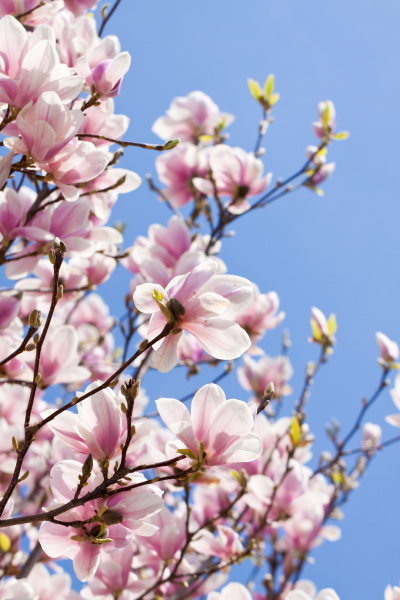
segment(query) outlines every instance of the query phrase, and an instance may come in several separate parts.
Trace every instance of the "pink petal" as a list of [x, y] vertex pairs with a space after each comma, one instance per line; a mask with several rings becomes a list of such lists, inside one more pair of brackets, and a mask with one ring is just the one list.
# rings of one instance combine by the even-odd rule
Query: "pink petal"
[[202, 348], [212, 356], [221, 360], [238, 358], [250, 347], [251, 343], [249, 336], [239, 325], [230, 321], [222, 319], [212, 318], [202, 323], [183, 323], [182, 327], [197, 338]]

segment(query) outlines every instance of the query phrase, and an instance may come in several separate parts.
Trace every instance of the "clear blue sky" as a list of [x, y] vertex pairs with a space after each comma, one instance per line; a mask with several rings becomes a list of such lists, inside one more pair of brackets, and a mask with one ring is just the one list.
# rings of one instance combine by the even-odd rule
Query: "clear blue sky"
[[[324, 199], [305, 189], [235, 224], [236, 239], [225, 241], [222, 256], [232, 273], [246, 276], [258, 284], [262, 292], [277, 290], [293, 342], [290, 357], [295, 369], [293, 401], [299, 395], [306, 361], [317, 358], [317, 350], [308, 344], [310, 307], [315, 304], [326, 313], [335, 312], [338, 320], [337, 350], [316, 381], [308, 408], [309, 423], [316, 436], [316, 453], [330, 445], [324, 436], [324, 425], [334, 414], [347, 432], [359, 409], [361, 398], [372, 393], [380, 376], [374, 335], [378, 329], [400, 342], [399, 296], [399, 234], [400, 206], [396, 172], [399, 162], [399, 94], [400, 6], [397, 0], [337, 0], [333, 2], [287, 0], [147, 1], [124, 0], [105, 31], [120, 35], [122, 49], [132, 53], [132, 65], [117, 103], [117, 110], [132, 118], [127, 140], [157, 142], [150, 130], [155, 119], [165, 111], [173, 97], [198, 89], [210, 95], [222, 110], [236, 114], [229, 143], [253, 150], [260, 111], [246, 89], [249, 76], [263, 82], [268, 72], [276, 75], [276, 89], [281, 95], [266, 141], [265, 167], [277, 176], [288, 176], [303, 164], [305, 146], [315, 142], [311, 124], [317, 118], [317, 102], [330, 98], [336, 105], [339, 128], [352, 132], [348, 141], [335, 143], [328, 156], [337, 163], [336, 172], [324, 186]], [[334, 587], [342, 600], [381, 599], [386, 585], [400, 583], [400, 528], [398, 502], [400, 491], [400, 447], [395, 445], [377, 457], [345, 510], [341, 542], [326, 543], [314, 553], [316, 564], [307, 567], [304, 574], [320, 587]], [[129, 196], [120, 196], [112, 219], [129, 222], [124, 241], [129, 246], [137, 235], [145, 233], [150, 222], [166, 223], [169, 213], [144, 186]], [[122, 314], [122, 299], [130, 278], [120, 270], [107, 286], [106, 295], [115, 315]], [[144, 383], [153, 400], [160, 395], [170, 396], [189, 389], [174, 376]], [[148, 172], [155, 174], [153, 153], [137, 150], [126, 151], [123, 164], [143, 175]], [[384, 415], [396, 412], [387, 392], [367, 418], [381, 424], [386, 438], [399, 432], [384, 423]], [[281, 331], [267, 336], [263, 348], [272, 355], [279, 352]], [[229, 396], [246, 398], [233, 377], [224, 386]], [[283, 413], [290, 413], [290, 398]], [[122, 291], [116, 299], [116, 286]]]

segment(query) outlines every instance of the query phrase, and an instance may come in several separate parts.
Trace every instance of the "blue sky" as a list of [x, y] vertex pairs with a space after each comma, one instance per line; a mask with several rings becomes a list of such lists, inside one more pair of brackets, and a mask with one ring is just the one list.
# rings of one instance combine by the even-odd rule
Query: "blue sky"
[[[332, 146], [328, 156], [337, 163], [336, 172], [324, 187], [324, 199], [304, 189], [258, 213], [256, 218], [248, 216], [235, 223], [236, 237], [224, 243], [222, 256], [231, 272], [253, 279], [263, 292], [275, 290], [279, 293], [293, 344], [289, 355], [295, 369], [293, 400], [299, 396], [306, 361], [318, 358], [316, 350], [308, 344], [310, 307], [315, 304], [326, 313], [335, 312], [338, 320], [337, 349], [318, 377], [308, 407], [308, 421], [316, 436], [315, 454], [330, 445], [324, 434], [325, 423], [335, 415], [346, 433], [357, 415], [362, 397], [371, 395], [380, 376], [374, 335], [379, 330], [400, 341], [399, 296], [399, 247], [398, 240], [400, 209], [396, 172], [399, 162], [399, 29], [400, 6], [396, 0], [316, 2], [253, 0], [249, 2], [222, 0], [215, 2], [172, 0], [165, 2], [135, 2], [124, 0], [105, 31], [118, 34], [123, 48], [132, 54], [132, 67], [125, 79], [116, 110], [131, 116], [128, 140], [156, 142], [150, 126], [167, 109], [172, 98], [199, 89], [210, 95], [221, 109], [236, 115], [229, 142], [251, 151], [255, 142], [260, 111], [246, 89], [249, 76], [263, 82], [268, 73], [275, 73], [277, 90], [281, 95], [265, 143], [264, 167], [276, 176], [289, 176], [303, 164], [305, 146], [315, 142], [311, 124], [316, 118], [318, 101], [330, 99], [336, 104], [338, 128], [351, 131], [350, 139]], [[307, 566], [303, 575], [313, 580], [319, 588], [334, 587], [342, 600], [382, 598], [386, 584], [398, 585], [400, 578], [400, 525], [397, 506], [400, 490], [399, 446], [394, 446], [375, 458], [368, 473], [344, 510], [341, 542], [323, 544], [314, 554], [316, 564]], [[137, 235], [145, 233], [150, 222], [165, 223], [170, 214], [143, 185], [135, 194], [121, 197], [115, 208], [114, 219], [130, 222], [124, 237], [128, 246]], [[193, 380], [189, 385], [175, 377], [156, 377], [145, 384], [151, 397], [177, 395], [197, 385]], [[123, 164], [142, 175], [155, 172], [153, 153], [136, 150], [126, 152]], [[367, 419], [381, 424], [386, 438], [397, 434], [397, 430], [384, 423], [384, 416], [395, 411], [388, 393], [384, 394]], [[122, 303], [114, 297], [117, 280], [125, 290], [129, 279], [123, 272], [115, 274], [105, 293], [117, 315], [122, 313]], [[279, 352], [282, 329], [267, 336], [263, 348], [272, 355]], [[232, 376], [224, 386], [228, 396], [246, 397]], [[283, 413], [290, 414], [290, 398]]]

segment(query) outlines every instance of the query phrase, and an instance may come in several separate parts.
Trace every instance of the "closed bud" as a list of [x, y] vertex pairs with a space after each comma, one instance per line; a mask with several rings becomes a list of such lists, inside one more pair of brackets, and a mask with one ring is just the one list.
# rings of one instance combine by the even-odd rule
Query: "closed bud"
[[120, 513], [116, 511], [108, 509], [103, 513], [102, 517], [102, 521], [108, 526], [117, 524], [122, 522], [123, 520], [123, 515]]
[[66, 254], [67, 250], [66, 244], [61, 240], [60, 241], [60, 249], [62, 253], [62, 254]]
[[40, 382], [41, 378], [41, 374], [39, 373], [37, 373], [34, 379], [34, 383], [37, 384]]
[[29, 326], [32, 327], [37, 327], [37, 323], [39, 312], [39, 310], [38, 309], [34, 309], [30, 314], [28, 320]]
[[60, 249], [60, 240], [57, 236], [54, 240], [53, 244], [53, 248], [56, 250]]
[[19, 482], [21, 482], [25, 480], [26, 480], [29, 475], [29, 471], [27, 471], [20, 477]]
[[55, 250], [51, 249], [49, 251], [49, 259], [52, 265], [55, 265], [55, 256], [54, 251]]
[[132, 436], [136, 434], [136, 429], [134, 425], [132, 425], [131, 430], [131, 436]]
[[19, 450], [18, 442], [17, 441], [14, 435], [12, 438], [12, 445], [15, 451], [18, 452]]
[[168, 141], [164, 144], [164, 149], [166, 150], [170, 150], [176, 147], [180, 142], [181, 141], [180, 138], [176, 138]]
[[274, 383], [271, 381], [266, 388], [264, 392], [264, 398], [269, 400], [275, 397], [275, 390]]
[[122, 384], [120, 390], [121, 393], [125, 398], [127, 394], [127, 390], [125, 384]]
[[121, 403], [121, 411], [125, 414], [127, 414], [127, 408], [125, 404], [123, 403]]
[[71, 404], [72, 406], [74, 405], [78, 402], [79, 398], [80, 397], [76, 396], [71, 400]]
[[148, 344], [148, 339], [144, 339], [139, 345], [139, 351], [142, 352], [145, 350]]
[[38, 343], [40, 338], [39, 333], [36, 333], [34, 337], [33, 338], [33, 343], [37, 344]]
[[37, 346], [33, 343], [29, 343], [25, 348], [25, 350], [29, 352], [35, 349], [36, 347]]
[[56, 297], [57, 300], [60, 300], [63, 296], [64, 289], [62, 284], [61, 283], [58, 287]]

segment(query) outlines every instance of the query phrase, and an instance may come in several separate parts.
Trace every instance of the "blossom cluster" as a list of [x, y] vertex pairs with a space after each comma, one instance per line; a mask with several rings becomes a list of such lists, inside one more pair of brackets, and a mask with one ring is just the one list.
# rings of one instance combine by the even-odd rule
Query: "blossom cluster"
[[[166, 114], [155, 121], [153, 131], [164, 144], [142, 144], [121, 140], [128, 130], [129, 117], [114, 113], [114, 103], [130, 65], [130, 57], [114, 35], [99, 36], [92, 13], [96, 0], [0, 0], [0, 127], [6, 152], [0, 161], [0, 261], [10, 285], [0, 291], [0, 600], [92, 600], [205, 597], [209, 600], [261, 600], [261, 593], [227, 580], [230, 569], [243, 561], [267, 568], [263, 582], [269, 598], [284, 600], [340, 600], [332, 587], [318, 591], [311, 582], [298, 577], [311, 552], [325, 540], [334, 541], [340, 538], [341, 506], [360, 479], [370, 459], [381, 447], [381, 427], [365, 421], [357, 465], [349, 469], [345, 460], [350, 435], [341, 440], [334, 425], [327, 430], [337, 453], [323, 453], [317, 466], [311, 461], [314, 437], [306, 421], [306, 403], [313, 379], [335, 346], [336, 318], [311, 309], [311, 342], [320, 348], [320, 362], [308, 364], [303, 392], [290, 415], [278, 417], [284, 398], [292, 393], [289, 342], [285, 334], [282, 353], [271, 357], [260, 344], [285, 318], [277, 291], [262, 291], [247, 278], [230, 273], [220, 254], [227, 226], [244, 213], [263, 206], [290, 187], [264, 172], [261, 145], [253, 152], [228, 145], [226, 129], [234, 120], [200, 90], [174, 99]], [[133, 192], [142, 184], [139, 174], [117, 166], [121, 153], [116, 147], [134, 145], [161, 151], [155, 162], [160, 188], [150, 185], [173, 213], [166, 226], [154, 223], [124, 251], [122, 229], [110, 226], [111, 211], [120, 194]], [[334, 104], [329, 100], [319, 104], [319, 121], [313, 124], [319, 145], [309, 146], [300, 184], [316, 191], [335, 166], [325, 161], [328, 144], [347, 135], [336, 131]], [[167, 397], [163, 389], [155, 398], [156, 414], [146, 410], [149, 399], [140, 382], [155, 370], [164, 373], [185, 366], [190, 377], [222, 366], [222, 374], [183, 399]], [[125, 298], [126, 314], [118, 321], [96, 289], [108, 280], [120, 263], [132, 276]], [[263, 89], [250, 79], [250, 91], [263, 110], [259, 143], [271, 121], [271, 111], [278, 98], [270, 75]], [[383, 377], [379, 392], [386, 386], [386, 375], [398, 367], [399, 347], [385, 335], [376, 334]], [[236, 368], [241, 390], [238, 398], [227, 399], [218, 382]], [[85, 584], [79, 592], [72, 590], [70, 577], [55, 561], [70, 558], [76, 576]], [[391, 395], [400, 409], [400, 379], [398, 375]], [[397, 598], [398, 588], [386, 587], [385, 599]], [[400, 426], [399, 415], [386, 417], [390, 425]]]

